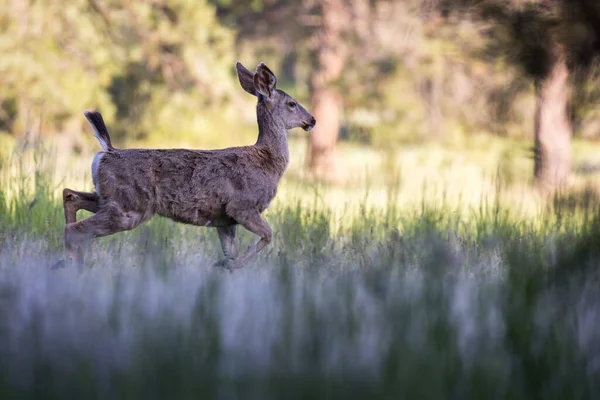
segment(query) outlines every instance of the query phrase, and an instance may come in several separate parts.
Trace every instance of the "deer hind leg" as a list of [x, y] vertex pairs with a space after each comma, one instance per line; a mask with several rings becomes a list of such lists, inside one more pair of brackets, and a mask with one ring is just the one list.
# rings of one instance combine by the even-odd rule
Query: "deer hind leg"
[[99, 211], [99, 198], [96, 193], [84, 192], [80, 192], [65, 188], [63, 191], [63, 204], [66, 224], [68, 224], [76, 222], [76, 215], [78, 210], [83, 209], [95, 213]]
[[[63, 191], [63, 205], [66, 225], [68, 225], [76, 222], [77, 211], [83, 209], [95, 213], [99, 211], [99, 197], [97, 193], [85, 192], [80, 192], [65, 188]], [[65, 267], [65, 260], [59, 260], [49, 268], [54, 269]], [[73, 258], [76, 260], [81, 261], [83, 256], [81, 253], [81, 249], [77, 249]], [[65, 230], [65, 247], [67, 246], [66, 237], [66, 227]]]
[[233, 262], [229, 263], [227, 267], [230, 269], [234, 269], [241, 268], [250, 261], [267, 245], [272, 241], [272, 230], [257, 210], [228, 210], [229, 215], [245, 228], [250, 231], [258, 235], [261, 239], [256, 243], [249, 247], [245, 254]]
[[238, 252], [237, 247], [235, 242], [236, 236], [236, 225], [232, 225], [225, 227], [217, 227], [217, 230], [223, 253], [224, 258], [213, 265], [216, 267], [224, 267], [232, 260], [236, 259], [238, 256]]
[[82, 243], [90, 239], [111, 235], [120, 232], [133, 229], [139, 225], [144, 219], [142, 213], [136, 212], [125, 212], [115, 205], [110, 205], [98, 210], [96, 214], [86, 219], [79, 221], [67, 224], [65, 228], [65, 236], [66, 258], [68, 263], [75, 263], [81, 265], [83, 261], [83, 253], [80, 249]]

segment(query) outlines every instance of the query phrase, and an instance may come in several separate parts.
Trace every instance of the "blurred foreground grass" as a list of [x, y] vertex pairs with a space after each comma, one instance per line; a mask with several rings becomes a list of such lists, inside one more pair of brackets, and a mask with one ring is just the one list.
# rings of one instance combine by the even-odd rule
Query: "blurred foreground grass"
[[[215, 232], [157, 218], [135, 230], [89, 243], [85, 270], [48, 271], [47, 267], [61, 256], [63, 217], [58, 195], [63, 186], [83, 190], [90, 187], [88, 159], [78, 163], [29, 143], [0, 159], [0, 398], [316, 398], [490, 398], [513, 399], [548, 398], [597, 398], [600, 393], [600, 295], [597, 272], [600, 260], [600, 200], [591, 188], [563, 194], [545, 203], [534, 197], [518, 169], [510, 184], [493, 176], [473, 182], [464, 165], [476, 165], [479, 157], [493, 173], [492, 159], [504, 153], [490, 145], [485, 151], [463, 150], [464, 164], [447, 149], [404, 151], [397, 174], [378, 174], [361, 187], [358, 176], [334, 188], [308, 184], [298, 171], [299, 158], [295, 158], [278, 198], [265, 215], [275, 231], [275, 239], [254, 264], [233, 274], [209, 268], [220, 250]], [[456, 176], [431, 192], [417, 179], [445, 169], [436, 154], [453, 159]], [[375, 157], [369, 161], [353, 159], [346, 161], [350, 173], [370, 164], [376, 173]], [[242, 230], [240, 239], [244, 246], [256, 239]], [[524, 194], [520, 200], [515, 194], [520, 184]]]

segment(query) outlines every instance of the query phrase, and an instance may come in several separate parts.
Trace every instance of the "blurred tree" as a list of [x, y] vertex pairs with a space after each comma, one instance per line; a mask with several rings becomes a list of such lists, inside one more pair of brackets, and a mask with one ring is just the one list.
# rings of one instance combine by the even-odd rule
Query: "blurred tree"
[[206, 1], [174, 0], [170, 2], [134, 0], [123, 1], [77, 0], [66, 3], [56, 0], [23, 1], [12, 0], [0, 7], [0, 77], [2, 84], [0, 95], [0, 125], [11, 131], [22, 132], [30, 109], [36, 112], [43, 106], [45, 126], [48, 131], [80, 130], [82, 124], [81, 111], [87, 107], [99, 107], [114, 132], [133, 140], [149, 134], [159, 138], [176, 131], [179, 139], [188, 139], [200, 133], [223, 132], [228, 118], [233, 122], [234, 113], [228, 113], [228, 101], [238, 93], [233, 76], [233, 33], [219, 24], [213, 6]]
[[496, 55], [503, 54], [507, 60], [520, 67], [534, 82], [536, 101], [534, 132], [534, 179], [539, 188], [552, 190], [565, 186], [568, 182], [571, 168], [570, 145], [572, 133], [572, 117], [569, 112], [570, 84], [570, 73], [577, 72], [581, 78], [593, 63], [600, 50], [600, 6], [595, 0], [455, 0], [447, 0], [442, 3], [446, 9], [454, 7], [464, 10], [464, 5], [474, 18], [483, 18], [494, 23], [489, 27], [490, 45], [496, 51]]
[[[230, 0], [209, 0], [216, 8], [218, 17], [223, 24], [236, 32], [236, 41], [238, 56], [242, 51], [243, 45], [250, 43], [253, 51], [263, 57], [272, 50], [278, 53], [275, 57], [268, 56], [269, 60], [259, 60], [269, 62], [273, 59], [280, 63], [280, 71], [278, 75], [278, 82], [286, 84], [291, 83], [296, 79], [296, 67], [298, 63], [298, 55], [310, 34], [303, 17], [305, 13], [305, 4], [301, 1], [277, 0], [256, 0], [249, 2], [238, 2]], [[276, 49], [269, 49], [272, 45]]]
[[342, 108], [342, 101], [341, 94], [335, 86], [341, 76], [345, 61], [343, 36], [344, 28], [348, 23], [346, 16], [346, 6], [343, 0], [320, 0], [315, 3], [321, 18], [315, 34], [315, 67], [311, 75], [311, 107], [316, 120], [318, 121], [314, 131], [310, 137], [308, 163], [310, 170], [320, 176], [325, 177], [333, 171], [335, 167], [336, 148], [340, 127]]
[[118, 66], [111, 57], [109, 47], [97, 25], [92, 23], [85, 1], [64, 2], [49, 0], [32, 2], [14, 0], [0, 5], [0, 78], [3, 86], [0, 92], [0, 124], [8, 131], [24, 133], [31, 125], [31, 119], [43, 114], [44, 122], [43, 129], [69, 131], [76, 125], [75, 114], [80, 115], [82, 106], [92, 103], [102, 107], [109, 119], [114, 111], [109, 97], [104, 89]]
[[[229, 101], [235, 94], [232, 77], [234, 33], [219, 25], [214, 7], [205, 1], [179, 0], [164, 2], [159, 0], [145, 1], [105, 1], [87, 0], [99, 24], [103, 22], [106, 27], [105, 33], [109, 39], [114, 57], [120, 61], [121, 68], [112, 78], [108, 90], [117, 109], [117, 129], [135, 140], [152, 134], [159, 138], [176, 132], [180, 138], [190, 137], [199, 132], [208, 132], [217, 128], [206, 123], [211, 120], [223, 130]], [[135, 127], [136, 131], [131, 133], [131, 127]]]

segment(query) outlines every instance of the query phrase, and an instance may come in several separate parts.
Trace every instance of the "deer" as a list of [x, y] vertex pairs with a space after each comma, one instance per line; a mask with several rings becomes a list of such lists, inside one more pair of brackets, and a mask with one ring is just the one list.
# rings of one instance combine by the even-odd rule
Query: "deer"
[[[262, 61], [253, 73], [237, 61], [236, 68], [239, 83], [244, 90], [257, 98], [256, 111], [259, 137], [254, 145], [208, 150], [176, 149], [119, 149], [113, 146], [102, 115], [97, 111], [85, 111], [84, 115], [103, 149], [93, 157], [91, 168], [94, 192], [82, 192], [64, 188], [63, 195], [65, 223], [64, 236], [65, 258], [54, 265], [58, 268], [67, 265], [82, 266], [84, 256], [81, 244], [89, 240], [134, 229], [157, 214], [179, 223], [216, 228], [223, 255], [213, 266], [226, 268], [231, 271], [245, 266], [266, 246], [272, 242], [273, 231], [262, 215], [276, 196], [278, 185], [289, 163], [287, 131], [298, 127], [311, 132], [316, 124], [315, 118], [291, 96], [276, 87], [277, 77]], [[249, 247], [239, 258], [236, 243], [236, 229], [238, 225], [257, 235], [260, 239]], [[76, 214], [81, 208], [94, 214], [77, 222]]]

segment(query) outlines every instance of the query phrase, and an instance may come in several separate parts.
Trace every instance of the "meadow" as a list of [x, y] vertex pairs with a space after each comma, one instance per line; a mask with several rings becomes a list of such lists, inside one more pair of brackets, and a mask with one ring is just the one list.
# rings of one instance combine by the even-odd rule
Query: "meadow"
[[[274, 231], [274, 241], [251, 265], [233, 273], [210, 267], [220, 253], [216, 232], [157, 218], [132, 231], [94, 241], [87, 246], [85, 268], [52, 271], [47, 268], [62, 256], [63, 213], [59, 194], [64, 186], [81, 191], [91, 188], [89, 165], [95, 144], [74, 157], [34, 140], [7, 142], [0, 151], [0, 399], [109, 398], [437, 398], [529, 399], [534, 398], [596, 399], [600, 394], [600, 297], [598, 268], [600, 260], [600, 199], [591, 185], [595, 174], [578, 172], [573, 190], [544, 200], [530, 187], [531, 163], [526, 145], [488, 138], [450, 145], [398, 146], [393, 154], [341, 146], [342, 174], [338, 182], [318, 185], [302, 174], [304, 139], [291, 137], [292, 161], [277, 198], [265, 214]], [[574, 160], [582, 166], [599, 151], [591, 144], [574, 143]], [[244, 247], [256, 239], [242, 230], [239, 239]]]

